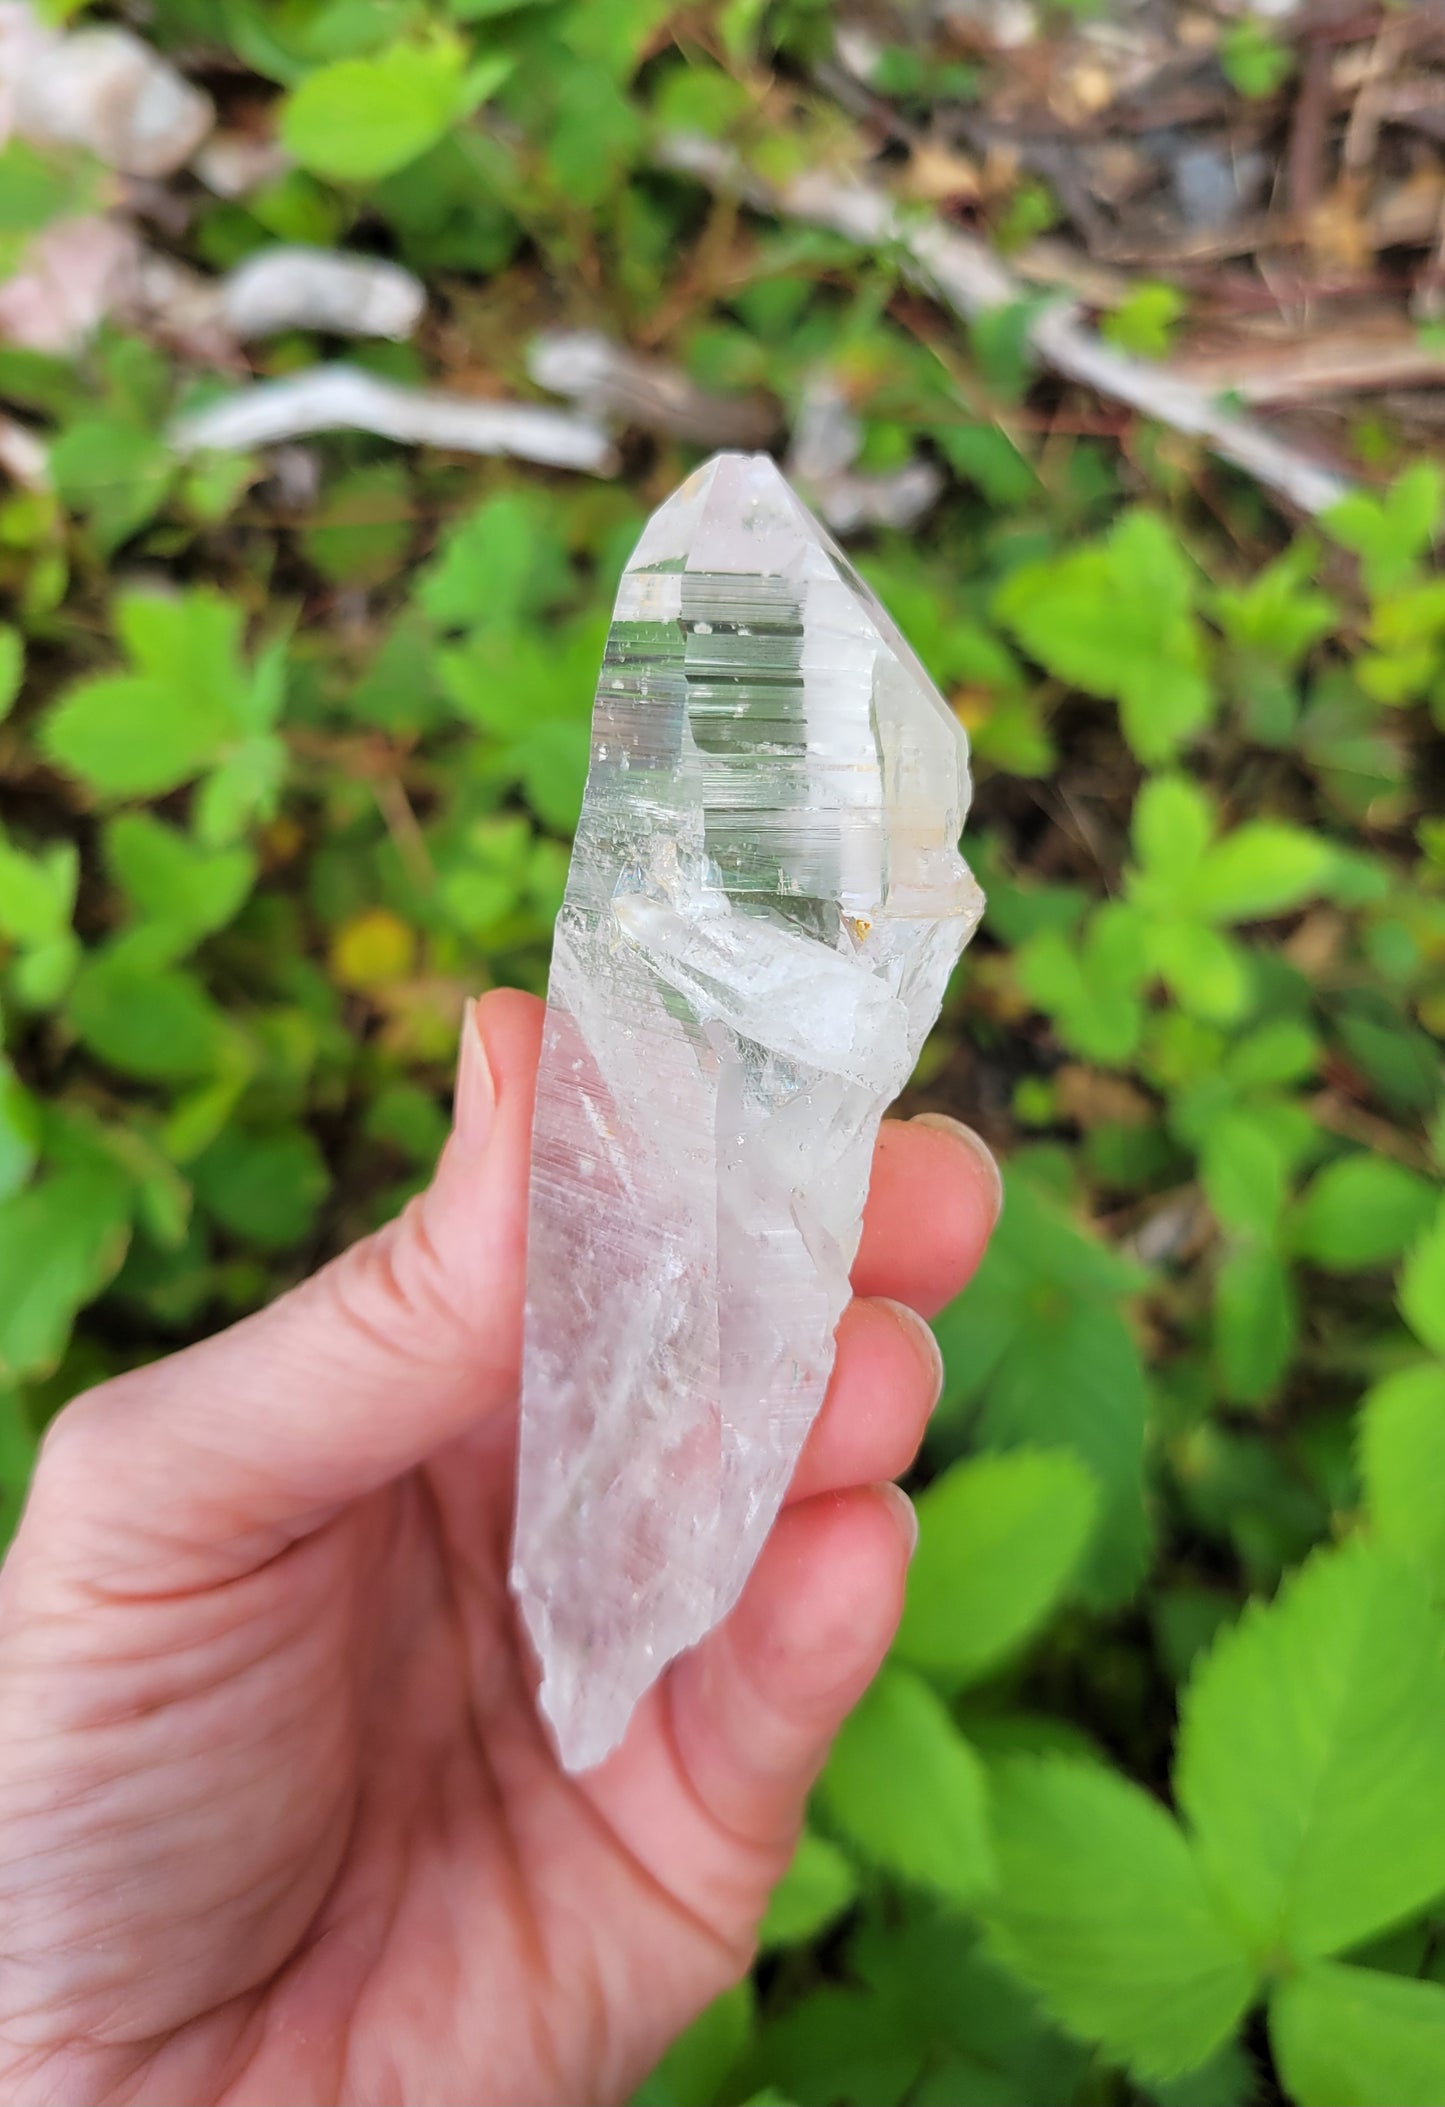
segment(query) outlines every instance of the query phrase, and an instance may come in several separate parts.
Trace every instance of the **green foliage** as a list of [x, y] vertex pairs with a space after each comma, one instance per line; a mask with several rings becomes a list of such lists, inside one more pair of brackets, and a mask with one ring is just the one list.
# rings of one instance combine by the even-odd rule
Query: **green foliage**
[[1124, 301], [1104, 320], [1102, 331], [1107, 339], [1125, 349], [1147, 357], [1162, 358], [1167, 356], [1188, 304], [1177, 289], [1167, 284], [1143, 282], [1134, 287]]
[[1119, 704], [1123, 732], [1136, 755], [1148, 764], [1168, 760], [1208, 723], [1213, 701], [1204, 667], [1202, 634], [1193, 613], [1198, 590], [1191, 566], [1159, 516], [1137, 509], [1124, 515], [1106, 537], [1081, 549], [1016, 571], [1000, 590], [995, 603], [998, 616], [1050, 673]]
[[[279, 240], [396, 256], [424, 278], [428, 321], [413, 344], [354, 347], [377, 372], [488, 395], [526, 390], [526, 346], [542, 321], [599, 328], [717, 388], [774, 395], [784, 423], [818, 373], [836, 379], [863, 423], [867, 470], [935, 459], [943, 493], [918, 532], [849, 535], [848, 546], [971, 735], [978, 796], [967, 837], [990, 907], [923, 1058], [914, 1099], [981, 1121], [1008, 1162], [1006, 1211], [973, 1287], [936, 1320], [948, 1375], [915, 1481], [922, 1530], [893, 1661], [836, 1749], [764, 1928], [761, 1971], [692, 2027], [644, 2089], [646, 2100], [917, 2107], [1441, 2101], [1438, 1934], [1445, 1869], [1439, 1777], [1445, 1601], [1445, 828], [1438, 817], [1445, 705], [1444, 474], [1420, 457], [1387, 485], [1374, 467], [1315, 534], [1292, 532], [1241, 479], [1132, 422], [1123, 444], [1071, 436], [1086, 407], [1035, 383], [1032, 297], [955, 331], [887, 251], [725, 204], [651, 162], [659, 131], [702, 132], [770, 177], [858, 163], [859, 135], [813, 86], [841, 19], [829, 0], [446, 0], [157, 0], [153, 34], [257, 136], [273, 126], [293, 165], [240, 200], [215, 200], [184, 175], [163, 246], [208, 274]], [[228, 1323], [397, 1210], [425, 1181], [445, 1138], [462, 1001], [494, 983], [541, 989], [587, 760], [589, 712], [613, 583], [647, 511], [699, 458], [686, 444], [624, 430], [615, 480], [326, 434], [307, 445], [320, 485], [299, 496], [274, 454], [176, 461], [165, 429], [216, 377], [174, 344], [107, 326], [73, 357], [0, 347], [0, 406], [47, 444], [51, 488], [0, 497], [0, 1528], [11, 1526], [45, 1421], [77, 1389]], [[921, 9], [896, 11], [873, 83], [921, 139], [994, 91], [1009, 57], [964, 62]], [[121, 208], [85, 154], [13, 142], [0, 153], [0, 272], [57, 216]], [[1277, 94], [1290, 53], [1239, 9], [1216, 51], [1245, 94]], [[1167, 352], [1181, 295], [1143, 284], [1103, 326], [1137, 356]], [[1022, 243], [1061, 209], [1037, 176], [989, 181], [991, 235]], [[302, 370], [324, 347], [300, 335], [253, 347], [258, 374]]]
[[943, 1704], [924, 1683], [900, 1666], [885, 1670], [840, 1732], [821, 1785], [823, 1804], [830, 1817], [867, 1858], [908, 1882], [927, 1887], [957, 1903], [974, 1902], [993, 1876], [986, 1820], [984, 1775], [978, 1757], [951, 1720]]
[[1315, 1963], [1279, 1986], [1270, 2004], [1270, 2034], [1282, 2076], [1299, 2107], [1378, 2107], [1387, 2101], [1401, 2107], [1433, 2107], [1445, 2094], [1445, 1988], [1434, 1982], [1419, 1982], [1341, 1964]]
[[953, 1686], [976, 1680], [1021, 1646], [1053, 1610], [1075, 1571], [1093, 1530], [1097, 1501], [1092, 1477], [1069, 1450], [1021, 1450], [958, 1463], [931, 1484], [919, 1501], [920, 1541], [910, 1570], [907, 1605], [895, 1648], [902, 1658]]
[[1230, 83], [1249, 99], [1266, 99], [1274, 94], [1288, 78], [1293, 68], [1292, 53], [1253, 16], [1246, 16], [1227, 28], [1220, 46], [1220, 63]]
[[1439, 1622], [1420, 1578], [1381, 1549], [1359, 1544], [1317, 1555], [1270, 1607], [1249, 1607], [1239, 1625], [1220, 1638], [1194, 1675], [1183, 1706], [1177, 1788], [1211, 1879], [1264, 1967], [1281, 1955], [1300, 1960], [1348, 1949], [1426, 1906], [1445, 1888], [1445, 1825], [1438, 1820], [1438, 1776], [1445, 1753], [1445, 1671]]
[[1014, 1759], [999, 1766], [992, 1780], [1000, 1888], [987, 1916], [994, 1951], [1036, 1990], [1060, 2020], [1148, 2077], [1167, 2078], [1194, 2069], [1226, 2039], [1249, 2003], [1255, 1979], [1248, 1959], [1214, 1900], [1178, 1824], [1142, 1790], [1093, 1763], [1047, 1757]]
[[1445, 1481], [1445, 1366], [1429, 1365], [1399, 1371], [1378, 1384], [1364, 1400], [1360, 1421], [1360, 1468], [1372, 1530], [1383, 1545], [1422, 1566], [1438, 1597], [1445, 1598], [1445, 1503], [1439, 1496]]
[[316, 174], [345, 182], [369, 182], [406, 166], [445, 136], [454, 124], [501, 85], [511, 70], [508, 60], [496, 56], [468, 70], [466, 49], [458, 38], [440, 37], [421, 43], [401, 42], [371, 57], [343, 57], [309, 74], [289, 95], [281, 112], [281, 140], [300, 165]]

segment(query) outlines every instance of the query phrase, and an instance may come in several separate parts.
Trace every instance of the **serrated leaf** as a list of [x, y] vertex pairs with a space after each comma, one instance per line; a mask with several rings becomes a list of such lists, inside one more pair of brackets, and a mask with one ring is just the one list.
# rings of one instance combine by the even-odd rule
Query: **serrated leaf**
[[1445, 1886], [1445, 1820], [1441, 1819], [1439, 1783], [1445, 1761], [1445, 1672], [1439, 1623], [1421, 1576], [1383, 1550], [1360, 1542], [1317, 1554], [1269, 1605], [1253, 1604], [1198, 1667], [1184, 1696], [1176, 1776], [1176, 1794], [1196, 1834], [1206, 1869], [1260, 1956], [1315, 1957], [1350, 1947], [1427, 1905]]
[[899, 1666], [886, 1667], [840, 1732], [819, 1787], [822, 1802], [832, 1820], [868, 1858], [891, 1873], [958, 1903], [973, 1903], [992, 1878], [982, 1765], [941, 1701], [920, 1679]]
[[1445, 1374], [1445, 1366], [1429, 1365], [1398, 1371], [1370, 1390], [1360, 1411], [1359, 1460], [1372, 1532], [1384, 1546], [1421, 1566], [1439, 1598], [1445, 1598]]
[[143, 677], [119, 675], [87, 680], [70, 689], [41, 723], [37, 742], [48, 760], [80, 779], [99, 795], [113, 797], [158, 797], [189, 781], [218, 756], [231, 728], [209, 697]]
[[1445, 1989], [1435, 1982], [1422, 1982], [1357, 1967], [1320, 1962], [1282, 1981], [1271, 1997], [1269, 2019], [1271, 2044], [1288, 2095], [1301, 2107], [1437, 2107], [1445, 2097]]
[[921, 1537], [909, 1572], [907, 1601], [894, 1652], [906, 1662], [957, 1686], [987, 1674], [1037, 1630], [1067, 1587], [1086, 1548], [1095, 1523], [1099, 1499], [1093, 1477], [1072, 1452], [1022, 1449], [1006, 1454], [982, 1456], [957, 1464], [930, 1484], [917, 1501]]
[[984, 1912], [991, 1943], [999, 1958], [1035, 1990], [1051, 2015], [1145, 2077], [1166, 2078], [1192, 2070], [1229, 2037], [1251, 2000], [1255, 1970], [1215, 1905], [1178, 1823], [1139, 1787], [1094, 1763], [1047, 1757], [1009, 1759], [992, 1772], [993, 1830], [1000, 1874], [998, 1890]]
[[1153, 514], [1137, 510], [1125, 514], [1105, 539], [1043, 564], [1024, 566], [1007, 580], [996, 597], [995, 610], [1035, 658], [1051, 672], [1092, 693], [1118, 700], [1124, 734], [1141, 761], [1164, 762], [1209, 719], [1213, 698], [1203, 669], [1202, 636], [1192, 611], [1195, 589], [1192, 570], [1167, 526]]
[[1391, 1159], [1362, 1153], [1342, 1158], [1320, 1170], [1301, 1198], [1292, 1231], [1295, 1248], [1307, 1259], [1331, 1270], [1345, 1272], [1389, 1263], [1400, 1255], [1429, 1223], [1436, 1204], [1435, 1188], [1429, 1182]]
[[437, 623], [447, 629], [493, 629], [538, 616], [557, 604], [569, 587], [567, 553], [547, 509], [529, 492], [503, 492], [485, 501], [473, 514], [446, 530], [435, 556], [420, 575], [417, 597], [422, 608]]
[[1445, 1203], [1441, 1204], [1435, 1221], [1413, 1245], [1402, 1272], [1398, 1293], [1399, 1304], [1403, 1315], [1422, 1342], [1438, 1355], [1445, 1359]]
[[804, 1831], [787, 1871], [773, 1891], [758, 1937], [762, 1950], [807, 1944], [832, 1922], [850, 1905], [858, 1890], [858, 1876], [850, 1860], [837, 1846], [809, 1829]]

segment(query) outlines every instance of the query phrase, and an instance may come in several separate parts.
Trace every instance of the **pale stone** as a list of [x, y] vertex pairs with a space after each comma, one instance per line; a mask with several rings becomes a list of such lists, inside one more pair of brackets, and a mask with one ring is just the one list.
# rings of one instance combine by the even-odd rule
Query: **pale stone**
[[519, 1486], [512, 1582], [543, 1669], [541, 1703], [569, 1769], [593, 1766], [620, 1741], [634, 1707], [671, 1659], [701, 1639], [735, 1603], [779, 1506], [829, 1378], [881, 1113], [907, 1079], [983, 901], [956, 847], [970, 792], [962, 729], [883, 609], [767, 457], [722, 454], [695, 473], [649, 521], [621, 583], [596, 700], [587, 791], [555, 941], [534, 1133]]

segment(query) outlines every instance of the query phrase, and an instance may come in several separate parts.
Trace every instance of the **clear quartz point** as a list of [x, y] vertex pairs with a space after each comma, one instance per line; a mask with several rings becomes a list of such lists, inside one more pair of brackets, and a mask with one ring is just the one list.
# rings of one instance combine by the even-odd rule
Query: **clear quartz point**
[[534, 1129], [518, 1500], [512, 1584], [543, 1669], [540, 1700], [568, 1769], [594, 1766], [620, 1741], [635, 1706], [671, 1659], [701, 1639], [735, 1603], [776, 1513], [829, 1379], [881, 1114], [907, 1080], [983, 899], [956, 847], [970, 792], [965, 735], [890, 618], [766, 455], [720, 454], [691, 476], [648, 522], [620, 585], [596, 697], [588, 782], [554, 946]]

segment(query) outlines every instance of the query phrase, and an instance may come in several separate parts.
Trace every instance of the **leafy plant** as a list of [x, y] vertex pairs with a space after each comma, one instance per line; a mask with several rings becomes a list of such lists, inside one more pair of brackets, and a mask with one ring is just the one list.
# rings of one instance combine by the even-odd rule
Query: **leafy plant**
[[[187, 186], [163, 246], [207, 274], [280, 240], [396, 255], [425, 278], [429, 318], [415, 345], [355, 349], [390, 375], [511, 395], [540, 320], [602, 328], [717, 390], [771, 391], [783, 415], [827, 372], [862, 418], [870, 473], [928, 454], [943, 488], [922, 529], [848, 541], [973, 742], [978, 797], [966, 842], [991, 899], [908, 1101], [979, 1120], [1007, 1158], [1006, 1208], [976, 1282], [936, 1320], [947, 1379], [914, 1481], [921, 1531], [893, 1658], [838, 1742], [762, 1931], [763, 1966], [684, 2036], [637, 2096], [655, 2107], [797, 2101], [827, 2107], [1071, 2107], [1130, 2098], [1168, 2107], [1376, 2107], [1445, 2101], [1443, 1654], [1445, 1650], [1445, 832], [1437, 815], [1445, 709], [1445, 593], [1431, 566], [1445, 513], [1440, 464], [1369, 475], [1311, 534], [1290, 532], [1244, 485], [1133, 426], [1124, 445], [1075, 436], [1054, 392], [1033, 393], [1032, 301], [988, 313], [961, 339], [878, 245], [780, 223], [652, 165], [659, 132], [702, 133], [771, 179], [857, 161], [859, 136], [810, 86], [839, 26], [826, 0], [676, 9], [662, 0], [158, 2], [143, 32], [224, 87], [228, 120], [275, 132], [292, 166], [236, 199]], [[699, 458], [666, 435], [626, 435], [615, 482], [328, 435], [294, 456], [175, 460], [168, 419], [210, 376], [174, 343], [109, 325], [73, 356], [0, 349], [0, 408], [48, 446], [48, 486], [0, 496], [0, 1517], [12, 1525], [45, 1421], [76, 1390], [227, 1323], [396, 1210], [427, 1178], [446, 1135], [458, 1016], [479, 986], [541, 987], [587, 760], [588, 717], [613, 584], [646, 512]], [[12, 143], [0, 155], [0, 261], [64, 214], [122, 208], [84, 154]], [[913, 13], [872, 77], [921, 137], [952, 101], [990, 96], [999, 60], [963, 64]], [[1247, 14], [1224, 29], [1218, 60], [1246, 96], [1277, 94], [1291, 53]], [[1181, 297], [1146, 284], [1105, 325], [1135, 355], [1167, 351]], [[1058, 208], [1031, 176], [987, 194], [988, 224], [1022, 243]], [[300, 335], [249, 349], [259, 374], [304, 368], [318, 347]]]

